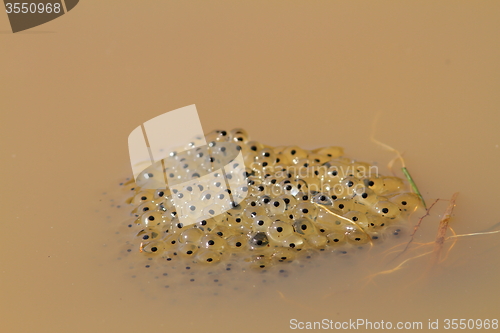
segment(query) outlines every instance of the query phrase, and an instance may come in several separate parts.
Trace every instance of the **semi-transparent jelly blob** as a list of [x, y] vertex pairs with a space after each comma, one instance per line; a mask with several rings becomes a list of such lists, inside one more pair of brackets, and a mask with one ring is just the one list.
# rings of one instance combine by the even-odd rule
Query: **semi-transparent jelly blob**
[[[230, 131], [214, 131], [205, 136], [209, 147], [193, 149], [169, 156], [166, 160], [165, 176], [170, 187], [151, 189], [141, 188], [141, 180], [127, 182], [124, 186], [130, 188], [130, 204], [131, 220], [127, 221], [125, 235], [129, 235], [123, 253], [144, 259], [135, 262], [133, 270], [147, 269], [168, 288], [177, 283], [193, 284], [197, 282], [220, 287], [238, 272], [274, 272], [284, 275], [292, 268], [302, 267], [316, 257], [346, 253], [363, 247], [375, 245], [383, 240], [397, 236], [404, 230], [410, 214], [422, 206], [418, 197], [409, 191], [408, 185], [401, 178], [380, 176], [376, 167], [344, 157], [341, 147], [326, 147], [307, 151], [297, 146], [274, 147], [250, 140], [243, 128]], [[142, 173], [144, 178], [162, 177], [157, 164]], [[194, 216], [191, 224], [182, 223], [181, 214]], [[241, 152], [243, 159], [232, 159]], [[219, 168], [222, 172], [208, 172]]]

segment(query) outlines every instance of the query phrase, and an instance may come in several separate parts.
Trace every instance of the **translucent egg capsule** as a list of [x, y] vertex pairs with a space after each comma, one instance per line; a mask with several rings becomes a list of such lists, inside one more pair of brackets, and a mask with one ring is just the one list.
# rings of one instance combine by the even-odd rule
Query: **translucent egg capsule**
[[315, 225], [320, 229], [323, 229], [327, 231], [332, 231], [330, 230], [338, 229], [339, 227], [342, 223], [342, 216], [339, 214], [337, 214], [322, 208], [319, 208], [317, 216], [315, 222], [314, 220]]
[[314, 233], [316, 234], [312, 234], [305, 237], [307, 241], [308, 244], [312, 247], [317, 249], [321, 249], [325, 248], [328, 243], [329, 242], [327, 237], [323, 235], [318, 234]]
[[310, 194], [307, 192], [300, 192], [295, 196], [297, 200], [297, 204], [299, 204], [303, 202], [310, 202], [312, 198]]
[[272, 266], [271, 258], [267, 256], [262, 256], [259, 255], [249, 258], [248, 263], [249, 267], [253, 269], [261, 269], [261, 270], [266, 268]]
[[209, 264], [215, 264], [221, 261], [221, 254], [218, 252], [213, 250], [205, 249], [200, 249], [196, 255], [196, 261], [200, 263]]
[[143, 203], [133, 210], [132, 213], [134, 216], [139, 217], [143, 214], [148, 211], [155, 211], [158, 209], [158, 205], [154, 202], [153, 201], [149, 201]]
[[171, 198], [171, 196], [168, 197], [162, 198], [161, 198], [154, 201], [154, 203], [157, 203], [157, 210], [162, 212], [166, 212], [168, 210], [175, 210], [175, 207]]
[[177, 212], [175, 208], [171, 208], [161, 213], [165, 221], [168, 222], [172, 223], [175, 221], [173, 220], [178, 220]]
[[353, 209], [353, 200], [339, 199], [334, 201], [333, 208], [341, 214], [343, 215], [344, 214]]
[[173, 249], [168, 249], [170, 250], [165, 250], [161, 255], [161, 257], [167, 261], [175, 261], [179, 259], [180, 258], [178, 255], [177, 251]]
[[283, 247], [287, 247], [292, 249], [299, 250], [303, 248], [305, 244], [305, 242], [304, 238], [299, 235], [295, 233], [285, 238], [281, 243]]
[[350, 211], [343, 215], [343, 216], [351, 221], [356, 224], [363, 228], [367, 228], [370, 224], [371, 222], [366, 214], [362, 213], [358, 211]]
[[306, 157], [307, 158], [301, 158], [297, 160], [295, 164], [296, 164], [295, 169], [296, 167], [296, 176], [301, 177], [313, 177], [313, 166], [318, 166], [319, 164], [312, 160], [310, 160]]
[[258, 198], [252, 195], [251, 195], [247, 197], [240, 203], [240, 206], [243, 212], [247, 208], [251, 209], [251, 207], [255, 207], [260, 206]]
[[332, 198], [339, 199], [345, 199], [351, 201], [352, 199], [356, 194], [356, 193], [353, 188], [346, 186], [348, 184], [344, 184], [338, 183], [334, 185], [330, 184], [330, 189], [329, 193]]
[[155, 228], [147, 227], [138, 232], [136, 236], [142, 241], [146, 241], [148, 242], [159, 239], [162, 232]]
[[365, 188], [363, 192], [359, 194], [358, 194], [354, 197], [354, 201], [359, 203], [370, 207], [376, 204], [379, 200], [378, 196], [377, 195], [374, 191], [369, 188]]
[[265, 232], [256, 232], [252, 234], [251, 233], [249, 240], [249, 244], [251, 249], [256, 249], [268, 246], [269, 242], [269, 240]]
[[338, 246], [344, 244], [346, 241], [346, 236], [345, 232], [337, 230], [329, 233], [326, 236], [329, 242], [329, 246]]
[[251, 230], [252, 228], [253, 219], [249, 219], [243, 216], [238, 215], [236, 216], [228, 216], [227, 220], [225, 223], [230, 229], [243, 233], [245, 233]]
[[194, 223], [194, 226], [196, 226], [202, 231], [206, 233], [212, 230], [217, 225], [216, 221], [212, 218], [208, 216], [204, 216], [200, 218]]
[[376, 194], [378, 195], [384, 192], [384, 182], [382, 178], [373, 176], [374, 177], [365, 178], [364, 177], [363, 182], [367, 188], [368, 187], [371, 190]]
[[153, 227], [162, 225], [165, 222], [161, 213], [156, 211], [146, 211], [146, 212], [142, 214], [140, 218], [140, 222], [141, 226], [146, 227]]
[[321, 173], [322, 179], [325, 182], [332, 184], [336, 184], [340, 182], [344, 177], [344, 172], [342, 172], [343, 168], [339, 165], [331, 165], [328, 161], [325, 165], [327, 171], [323, 171], [326, 169], [321, 169]]
[[242, 217], [243, 215], [244, 209], [239, 205], [234, 206], [233, 204], [233, 208], [220, 215], [224, 217], [220, 223], [222, 224], [226, 224], [226, 220], [227, 221], [231, 218]]
[[281, 181], [286, 179], [287, 178], [282, 176], [284, 175], [278, 175], [274, 172], [273, 172], [268, 175], [265, 175], [263, 182], [264, 185], [269, 186], [270, 186], [274, 184], [279, 184]]
[[292, 184], [296, 186], [299, 191], [300, 192], [307, 193], [309, 192], [309, 188], [308, 184], [304, 179], [300, 178], [296, 178], [291, 181]]
[[181, 257], [187, 258], [191, 258], [195, 257], [196, 254], [199, 249], [197, 245], [191, 243], [187, 243], [185, 244], [180, 244], [177, 249], [177, 251], [176, 253]]
[[257, 152], [257, 155], [254, 161], [261, 164], [265, 162], [270, 162], [267, 164], [262, 166], [274, 165], [276, 162], [276, 155], [272, 149], [268, 148], [264, 148]]
[[307, 159], [310, 160], [319, 165], [321, 165], [331, 160], [332, 158], [324, 154], [313, 153], [309, 153], [307, 156]]
[[358, 179], [362, 179], [367, 178], [378, 175], [378, 167], [376, 166], [370, 165], [369, 163], [354, 161], [352, 164], [352, 175]]
[[312, 198], [312, 202], [318, 205], [325, 206], [333, 206], [333, 201], [331, 197], [330, 196], [323, 193], [316, 193]]
[[380, 230], [386, 227], [392, 220], [386, 218], [379, 215], [375, 215], [367, 214], [368, 221], [368, 225], [366, 229], [367, 230]]
[[251, 184], [249, 194], [252, 196], [260, 198], [258, 197], [265, 195], [267, 195], [268, 194], [267, 187], [261, 183], [253, 185], [252, 186]]
[[269, 205], [272, 199], [271, 196], [268, 195], [264, 195], [258, 198], [258, 202], [259, 206], [263, 206], [264, 207], [267, 209], [267, 205]]
[[209, 190], [205, 190], [198, 196], [198, 200], [200, 201], [201, 206], [205, 207], [206, 206], [212, 203], [212, 201], [215, 197], [215, 193], [214, 192]]
[[188, 194], [192, 195], [197, 194], [199, 193], [199, 189], [197, 185], [194, 182], [193, 184], [186, 186], [183, 187], [182, 192]]
[[158, 189], [154, 191], [153, 198], [155, 200], [157, 200], [161, 198], [169, 197], [171, 194], [170, 190], [167, 188], [165, 189]]
[[274, 221], [279, 220], [281, 221], [289, 224], [292, 225], [296, 218], [299, 218], [294, 215], [287, 212], [283, 213], [285, 214], [274, 215], [272, 218]]
[[249, 187], [245, 185], [243, 186], [239, 186], [235, 189], [233, 186], [232, 191], [232, 197], [236, 204], [241, 204], [243, 201], [248, 195]]
[[199, 243], [201, 239], [205, 234], [202, 230], [197, 227], [191, 227], [181, 232], [178, 239], [180, 243], [194, 243], [198, 244]]
[[250, 171], [249, 174], [253, 174], [254, 172], [254, 168], [255, 158], [257, 157], [257, 153], [251, 150], [248, 150], [243, 156], [243, 160], [245, 165], [249, 168]]
[[219, 130], [217, 131], [216, 132], [216, 136], [215, 140], [217, 141], [221, 141], [222, 142], [231, 140], [231, 137], [227, 131], [223, 130]]
[[222, 239], [226, 239], [229, 237], [233, 235], [239, 234], [241, 233], [237, 230], [231, 229], [224, 225], [219, 224], [213, 229], [208, 233], [212, 234], [216, 234], [218, 236], [224, 238]]
[[191, 201], [191, 195], [189, 192], [185, 191], [177, 191], [177, 192], [173, 194], [174, 202], [177, 204], [182, 203], [186, 203], [190, 201]]
[[272, 239], [278, 242], [280, 242], [285, 238], [293, 234], [294, 230], [294, 229], [291, 224], [288, 223], [281, 220], [275, 220], [267, 230], [267, 235]]
[[300, 218], [293, 222], [293, 227], [296, 233], [300, 234], [305, 236], [315, 234], [317, 233], [316, 227], [314, 225], [312, 221], [306, 218]]
[[321, 191], [322, 191], [323, 185], [322, 181], [317, 177], [315, 176], [311, 176], [307, 177], [303, 177], [299, 178], [303, 182], [308, 185], [307, 186], [304, 190], [304, 188], [300, 188], [300, 190], [304, 192], [308, 192], [312, 194], [315, 194]]
[[288, 263], [293, 262], [297, 256], [297, 251], [291, 248], [277, 248], [272, 255], [271, 260], [275, 263]]
[[248, 142], [249, 138], [248, 134], [244, 129], [240, 128], [236, 128], [236, 129], [231, 130], [229, 135], [231, 140], [236, 143], [241, 143], [243, 144]]
[[412, 193], [401, 193], [403, 194], [398, 194], [394, 196], [389, 199], [391, 202], [399, 206], [400, 210], [406, 212], [412, 212], [422, 207], [423, 207], [422, 203], [420, 199], [416, 194]]
[[263, 144], [259, 142], [255, 141], [250, 141], [246, 143], [250, 151], [257, 153], [258, 152], [265, 148]]
[[[202, 209], [201, 211], [202, 213], [200, 214], [205, 215], [211, 217], [217, 216], [221, 214], [224, 210], [224, 207], [219, 206], [221, 205], [214, 204], [210, 204]], [[193, 207], [196, 209], [199, 209], [195, 206], [190, 206]]]
[[140, 173], [136, 178], [136, 183], [139, 187], [155, 189], [164, 186], [165, 182], [161, 163], [155, 163]]
[[262, 206], [249, 206], [244, 210], [243, 215], [245, 218], [252, 219], [256, 217], [257, 216], [264, 216], [268, 215], [267, 212], [266, 208]]
[[287, 194], [292, 196], [296, 196], [300, 191], [296, 185], [292, 184], [290, 180], [285, 180], [280, 183], [280, 184], [283, 191], [283, 194]]
[[398, 225], [392, 225], [394, 226], [389, 226], [384, 230], [384, 234], [387, 238], [392, 239], [403, 239], [408, 237], [410, 233], [410, 230], [408, 226]]
[[271, 201], [267, 207], [268, 210], [270, 214], [275, 215], [283, 214], [285, 212], [287, 205], [284, 200], [278, 197], [272, 200]]
[[218, 192], [222, 191], [226, 189], [226, 186], [224, 178], [220, 177], [222, 178], [215, 178], [210, 184], [210, 189], [214, 191], [214, 192]]
[[152, 241], [154, 242], [150, 242], [143, 244], [140, 250], [148, 254], [157, 255], [162, 253], [165, 249], [164, 243], [161, 241]]
[[200, 205], [198, 201], [190, 201], [181, 205], [179, 204], [176, 205], [176, 209], [178, 213], [178, 216], [181, 217], [181, 222], [187, 225], [193, 224], [195, 220], [201, 215], [202, 215], [205, 208]]
[[268, 230], [272, 223], [273, 222], [271, 218], [265, 215], [259, 215], [253, 218], [252, 226], [252, 230], [256, 231], [260, 231], [264, 232]]
[[331, 146], [329, 147], [317, 148], [312, 151], [313, 153], [323, 155], [331, 159], [334, 159], [343, 156], [344, 153], [343, 148], [339, 147]]
[[371, 242], [371, 240], [368, 234], [358, 227], [356, 227], [352, 225], [346, 225], [344, 228], [347, 241], [348, 241], [353, 244], [365, 244]]
[[227, 245], [225, 239], [222, 238], [216, 235], [210, 234], [208, 235], [203, 237], [200, 242], [199, 245], [200, 247], [213, 250], [216, 251], [222, 251], [226, 246]]
[[179, 244], [178, 239], [178, 235], [174, 234], [171, 234], [167, 235], [163, 240], [163, 245], [165, 250], [172, 250], [177, 248]]
[[383, 217], [390, 218], [388, 219], [393, 219], [400, 216], [401, 212], [398, 206], [392, 202], [383, 200], [376, 203], [373, 207], [373, 211]]
[[233, 235], [227, 238], [227, 246], [234, 252], [242, 252], [247, 250], [248, 246], [248, 238], [249, 237], [244, 234], [241, 234], [237, 235]]
[[395, 177], [383, 177], [383, 192], [380, 193], [384, 195], [397, 192], [402, 190], [404, 188], [404, 184], [402, 179]]
[[297, 199], [293, 196], [289, 194], [282, 194], [278, 196], [278, 199], [283, 200], [283, 201], [286, 205], [285, 211], [290, 211], [294, 208], [297, 203]]
[[220, 206], [223, 211], [228, 210], [232, 201], [231, 202], [230, 190], [226, 190], [218, 192], [216, 195], [214, 204]]
[[362, 180], [360, 180], [357, 178], [353, 176], [349, 176], [340, 181], [340, 183], [344, 188], [343, 192], [344, 192], [342, 196], [351, 198], [358, 194], [361, 194], [365, 192], [365, 188], [366, 188]]
[[139, 205], [145, 202], [153, 201], [152, 200], [155, 194], [151, 191], [142, 191], [137, 194], [136, 194], [132, 200], [132, 204], [137, 205]]
[[295, 216], [300, 217], [304, 217], [313, 220], [317, 217], [318, 206], [310, 202], [302, 202], [297, 205], [296, 206], [294, 210]]
[[289, 160], [292, 164], [296, 164], [299, 160], [307, 157], [308, 153], [308, 152], [301, 148], [297, 146], [289, 146], [282, 150], [279, 155], [282, 155]]
[[383, 233], [382, 232], [371, 229], [364, 230], [369, 236], [371, 239], [372, 243], [377, 244], [377, 243], [381, 243], [384, 241], [385, 237]]

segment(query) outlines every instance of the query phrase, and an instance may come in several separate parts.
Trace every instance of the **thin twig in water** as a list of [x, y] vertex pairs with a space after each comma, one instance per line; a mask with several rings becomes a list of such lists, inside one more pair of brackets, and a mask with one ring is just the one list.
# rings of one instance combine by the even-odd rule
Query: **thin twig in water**
[[[452, 243], [447, 250], [445, 255], [444, 258], [439, 262], [441, 263], [445, 261], [448, 257], [452, 249], [453, 249], [456, 244], [458, 240], [455, 238], [454, 238]], [[453, 236], [455, 236], [457, 235], [453, 228], [450, 226], [448, 226], [448, 229], [452, 232]], [[445, 240], [445, 241], [451, 238], [447, 237]]]
[[403, 251], [399, 253], [396, 257], [391, 260], [391, 261], [396, 259], [401, 255], [406, 252], [410, 245], [413, 241], [414, 240], [414, 236], [419, 228], [422, 222], [425, 217], [429, 216], [430, 212], [430, 211], [433, 207], [440, 199], [436, 199], [431, 205], [427, 210], [426, 208], [426, 214], [425, 214], [421, 217], [419, 219], [413, 230], [412, 234], [409, 236], [411, 237]]
[[447, 209], [440, 222], [435, 242], [435, 246], [433, 251], [434, 255], [431, 261], [431, 267], [435, 265], [439, 260], [445, 239], [446, 239], [446, 233], [448, 229], [448, 225], [454, 208], [456, 204], [456, 199], [459, 193], [457, 192], [453, 194]]

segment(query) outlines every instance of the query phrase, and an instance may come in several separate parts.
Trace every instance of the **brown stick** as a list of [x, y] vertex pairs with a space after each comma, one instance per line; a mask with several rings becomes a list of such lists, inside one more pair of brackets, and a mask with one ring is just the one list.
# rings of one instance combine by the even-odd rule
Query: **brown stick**
[[440, 222], [438, 230], [434, 248], [433, 253], [434, 254], [432, 258], [430, 267], [432, 267], [439, 262], [443, 246], [446, 239], [446, 234], [451, 216], [456, 203], [456, 199], [458, 195], [458, 192], [454, 193], [446, 210]]
[[430, 215], [431, 210], [434, 206], [440, 199], [436, 199], [426, 210], [426, 211], [425, 215], [421, 216], [416, 224], [412, 233], [410, 236], [410, 239], [403, 250], [392, 259], [391, 258], [391, 262], [396, 259], [407, 251], [414, 239], [414, 237], [422, 222], [424, 218]]

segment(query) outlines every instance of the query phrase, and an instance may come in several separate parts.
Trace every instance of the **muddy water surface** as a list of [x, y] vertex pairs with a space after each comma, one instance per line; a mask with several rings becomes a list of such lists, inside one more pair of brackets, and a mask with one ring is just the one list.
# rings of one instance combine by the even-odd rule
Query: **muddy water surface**
[[[445, 258], [433, 271], [428, 271], [429, 255], [414, 259], [390, 274], [375, 275], [398, 266], [404, 260], [431, 250], [433, 245], [416, 246], [433, 240], [448, 201], [440, 200], [424, 223], [408, 253], [395, 259], [382, 248], [341, 259], [322, 256], [305, 269], [295, 269], [288, 277], [274, 276], [271, 284], [261, 284], [261, 276], [248, 276], [238, 282], [230, 278], [217, 298], [209, 290], [184, 286], [168, 291], [142, 268], [143, 256], [121, 256], [128, 210], [123, 201], [126, 196], [118, 184], [130, 175], [126, 136], [139, 124], [164, 112], [196, 103], [204, 129], [244, 127], [254, 139], [273, 145], [297, 144], [308, 149], [328, 145], [343, 146], [348, 157], [377, 164], [382, 172], [389, 174], [386, 164], [395, 156], [370, 140], [371, 135], [404, 153], [406, 163], [428, 203], [460, 192], [451, 225], [458, 235], [499, 229], [498, 194], [500, 156], [499, 111], [499, 6], [494, 2], [366, 2], [347, 3], [331, 2], [200, 2], [145, 4], [135, 1], [120, 1], [121, 5], [88, 0], [80, 3], [70, 14], [27, 32], [10, 35], [6, 16], [0, 16], [1, 104], [2, 215], [0, 253], [1, 329], [7, 332], [103, 332], [107, 331], [204, 332], [284, 332], [290, 330], [290, 320], [309, 322], [327, 319], [340, 322], [361, 319], [377, 322], [422, 322], [425, 330], [429, 322], [438, 320], [441, 331], [446, 319], [500, 319], [497, 278], [500, 274], [499, 234], [460, 238], [449, 253], [450, 240], [445, 245]], [[395, 174], [402, 176], [396, 163]]]

